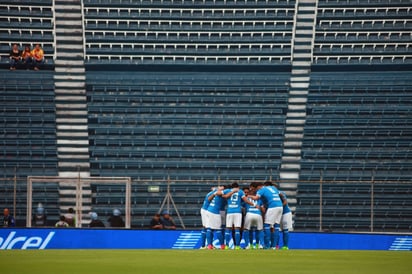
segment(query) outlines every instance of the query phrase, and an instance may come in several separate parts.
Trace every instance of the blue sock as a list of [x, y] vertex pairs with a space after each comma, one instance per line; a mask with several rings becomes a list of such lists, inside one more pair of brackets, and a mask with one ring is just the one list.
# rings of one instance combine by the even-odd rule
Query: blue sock
[[283, 230], [283, 246], [284, 246], [288, 247], [289, 239], [289, 233], [288, 229], [284, 229], [286, 230]]
[[206, 234], [207, 244], [209, 245], [213, 245], [213, 233], [211, 229], [209, 228], [206, 229]]
[[221, 230], [217, 230], [216, 233], [216, 237], [219, 241], [219, 245], [220, 245], [224, 244], [223, 235]]
[[253, 242], [255, 238], [254, 237], [254, 233], [256, 236], [255, 232], [256, 234], [256, 230], [251, 230], [249, 233], [249, 243], [252, 244], [253, 244]]
[[225, 231], [225, 239], [226, 243], [225, 243], [228, 247], [232, 236], [232, 232], [231, 229], [227, 228]]
[[274, 241], [275, 243], [279, 242], [280, 232], [280, 226], [279, 224], [275, 224], [274, 227]]
[[[276, 246], [280, 246], [280, 235], [276, 243]], [[279, 232], [279, 234], [280, 234], [280, 233]]]
[[220, 240], [220, 244], [222, 245], [225, 244], [225, 235], [226, 227], [224, 226], [221, 227], [221, 232], [219, 240]]
[[240, 241], [241, 239], [240, 234], [240, 230], [239, 228], [235, 228], [235, 246], [240, 246]]
[[277, 242], [276, 242], [275, 238], [275, 234], [274, 229], [272, 232], [272, 229], [270, 235], [270, 240], [271, 244], [270, 246], [271, 248], [275, 247]]
[[245, 246], [247, 247], [249, 245], [250, 241], [250, 234], [248, 230], [244, 230], [243, 233], [243, 238], [245, 242]]
[[203, 228], [201, 231], [201, 247], [205, 247], [206, 243], [206, 228]]
[[264, 234], [263, 230], [259, 230], [257, 233], [256, 239], [257, 243], [263, 246], [264, 246]]
[[271, 232], [270, 225], [268, 224], [264, 224], [264, 246], [266, 249], [270, 248], [270, 236]]

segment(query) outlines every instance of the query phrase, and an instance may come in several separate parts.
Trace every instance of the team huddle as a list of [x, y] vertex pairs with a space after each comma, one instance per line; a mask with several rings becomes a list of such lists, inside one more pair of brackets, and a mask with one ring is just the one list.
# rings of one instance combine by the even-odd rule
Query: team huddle
[[289, 232], [292, 228], [292, 214], [287, 202], [287, 198], [284, 192], [280, 191], [272, 182], [252, 182], [249, 187], [240, 189], [238, 184], [234, 182], [231, 186], [213, 188], [205, 197], [201, 210], [202, 223], [203, 227], [202, 234], [202, 248], [214, 249], [216, 247], [223, 249], [228, 249], [231, 242], [233, 242], [233, 249], [242, 249], [240, 244], [243, 237], [245, 249], [279, 249], [280, 231], [282, 229], [283, 249], [288, 249], [289, 237]]

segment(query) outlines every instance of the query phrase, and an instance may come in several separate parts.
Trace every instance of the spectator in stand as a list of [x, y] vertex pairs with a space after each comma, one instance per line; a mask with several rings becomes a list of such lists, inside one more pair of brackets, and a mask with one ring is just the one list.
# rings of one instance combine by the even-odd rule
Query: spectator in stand
[[32, 53], [32, 58], [34, 69], [35, 70], [39, 70], [41, 66], [45, 63], [44, 52], [40, 45], [41, 44], [36, 44], [34, 49], [32, 50], [31, 55]]
[[36, 209], [36, 211], [33, 217], [33, 225], [39, 227], [46, 226], [47, 224], [47, 217], [45, 213], [45, 210], [42, 204], [40, 203], [39, 203]]
[[89, 224], [89, 227], [105, 227], [104, 223], [100, 220], [99, 221], [98, 214], [96, 212], [92, 212], [90, 213], [91, 221]]
[[13, 216], [11, 214], [10, 216], [9, 209], [7, 208], [5, 208], [3, 212], [4, 216], [3, 217], [3, 227], [7, 228], [8, 227], [15, 227], [15, 220]]
[[65, 220], [67, 224], [71, 227], [75, 227], [76, 225], [75, 212], [73, 208], [69, 208], [68, 211], [68, 213], [64, 214]]
[[64, 215], [61, 215], [59, 220], [55, 225], [55, 227], [60, 228], [66, 228], [70, 227], [68, 223], [66, 222], [65, 217]]
[[21, 58], [23, 62], [23, 66], [27, 69], [30, 69], [32, 64], [32, 58], [31, 47], [28, 45], [26, 45], [24, 51], [22, 53]]
[[167, 211], [165, 211], [161, 214], [163, 215], [162, 221], [164, 228], [164, 229], [168, 229], [172, 230], [176, 229], [176, 225], [174, 221], [170, 215], [171, 214]]
[[121, 216], [120, 217], [121, 213], [119, 209], [114, 209], [113, 212], [112, 216], [109, 217], [108, 222], [109, 222], [111, 227], [125, 227], [125, 224]]
[[161, 215], [157, 213], [157, 214], [154, 215], [150, 223], [150, 228], [153, 229], [162, 229], [164, 228], [163, 225], [161, 218]]
[[19, 48], [18, 44], [14, 43], [12, 46], [12, 47], [9, 54], [10, 62], [10, 70], [15, 70], [17, 65], [18, 65], [21, 59], [21, 51]]

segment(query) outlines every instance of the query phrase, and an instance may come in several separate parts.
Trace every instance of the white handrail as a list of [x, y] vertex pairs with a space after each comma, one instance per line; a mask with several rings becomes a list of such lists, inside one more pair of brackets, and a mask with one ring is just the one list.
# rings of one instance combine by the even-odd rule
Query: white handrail
[[81, 18], [82, 22], [81, 27], [82, 25], [82, 30], [83, 48], [83, 60], [87, 59], [86, 58], [86, 44], [85, 27], [85, 22], [84, 5], [83, 0], [80, 0], [81, 8]]
[[55, 63], [57, 56], [57, 46], [56, 23], [56, 17], [55, 4], [55, 0], [52, 1], [52, 3], [53, 19], [53, 45], [54, 51], [53, 56], [53, 60]]

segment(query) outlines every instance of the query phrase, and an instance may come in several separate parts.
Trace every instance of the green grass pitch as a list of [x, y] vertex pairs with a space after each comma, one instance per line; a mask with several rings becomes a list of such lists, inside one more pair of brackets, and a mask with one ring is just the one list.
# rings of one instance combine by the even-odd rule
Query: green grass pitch
[[117, 274], [140, 273], [146, 274], [157, 273], [166, 273], [170, 274], [179, 273], [222, 273], [226, 274], [235, 273], [278, 273], [282, 274], [293, 273], [308, 273], [312, 274], [327, 273], [391, 274], [404, 273], [412, 273], [412, 253], [405, 251], [355, 251], [301, 250], [276, 251], [270, 250], [1, 250], [0, 255], [0, 274], [7, 274], [17, 273], [22, 274], [43, 274], [47, 273], [60, 274], [68, 273], [72, 274], [113, 273]]

